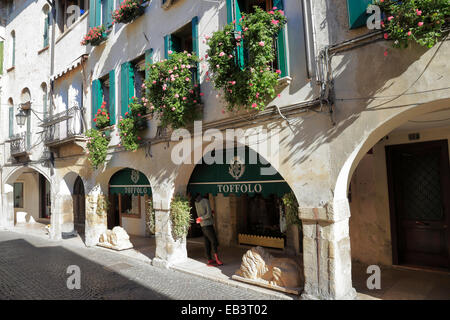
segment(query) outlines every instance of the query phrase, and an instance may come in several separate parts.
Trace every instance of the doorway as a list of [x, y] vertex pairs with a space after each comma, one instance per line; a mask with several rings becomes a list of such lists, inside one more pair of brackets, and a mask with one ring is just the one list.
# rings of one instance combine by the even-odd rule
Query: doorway
[[449, 258], [450, 237], [448, 229], [450, 214], [450, 182], [448, 144], [447, 140], [388, 146], [386, 150], [391, 218], [393, 257], [394, 264], [422, 266], [448, 269], [450, 265]]
[[40, 198], [39, 196], [40, 202], [40, 213], [39, 217], [43, 219], [50, 219], [51, 213], [51, 190], [49, 181], [41, 174], [39, 174], [39, 192]]
[[82, 179], [78, 176], [75, 181], [74, 185], [74, 189], [72, 197], [73, 197], [73, 204], [74, 226], [75, 230], [82, 235], [84, 233], [85, 221], [85, 194], [84, 187]]

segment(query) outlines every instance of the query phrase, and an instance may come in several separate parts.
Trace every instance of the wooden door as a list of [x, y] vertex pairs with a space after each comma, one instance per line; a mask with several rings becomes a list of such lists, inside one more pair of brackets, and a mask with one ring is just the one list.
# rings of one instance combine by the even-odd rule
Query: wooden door
[[392, 146], [386, 147], [389, 186], [392, 230], [394, 264], [402, 264], [435, 267], [448, 269], [450, 265], [449, 259], [450, 255], [449, 250], [450, 237], [448, 228], [450, 213], [450, 185], [448, 145], [447, 140]]
[[75, 229], [80, 233], [84, 233], [85, 218], [85, 197], [84, 186], [81, 178], [77, 177], [74, 184], [74, 189], [72, 197], [73, 199], [73, 209], [74, 221]]

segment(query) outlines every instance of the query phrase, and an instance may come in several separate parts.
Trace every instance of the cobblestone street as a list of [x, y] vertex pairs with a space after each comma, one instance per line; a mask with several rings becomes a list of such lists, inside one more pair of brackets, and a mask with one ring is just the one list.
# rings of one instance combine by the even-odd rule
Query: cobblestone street
[[[60, 241], [50, 241], [43, 238], [6, 231], [0, 231], [0, 299], [150, 299], [154, 300], [167, 299], [209, 300], [220, 299], [227, 300], [232, 299], [242, 300], [277, 299], [277, 297], [241, 288], [237, 288], [183, 273], [154, 267], [150, 264], [101, 249], [70, 246]], [[81, 271], [81, 289], [68, 290], [67, 281], [70, 275], [66, 269], [71, 265], [79, 266]]]

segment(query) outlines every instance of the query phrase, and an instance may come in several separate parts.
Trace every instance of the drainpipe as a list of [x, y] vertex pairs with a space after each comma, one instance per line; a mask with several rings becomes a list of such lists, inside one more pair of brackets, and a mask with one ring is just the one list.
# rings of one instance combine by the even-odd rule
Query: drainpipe
[[301, 0], [302, 9], [303, 13], [303, 22], [305, 33], [305, 41], [306, 45], [305, 48], [307, 60], [307, 76], [310, 80], [314, 73], [314, 63], [313, 65], [314, 57], [314, 35], [312, 23], [312, 13], [311, 4], [310, 0]]

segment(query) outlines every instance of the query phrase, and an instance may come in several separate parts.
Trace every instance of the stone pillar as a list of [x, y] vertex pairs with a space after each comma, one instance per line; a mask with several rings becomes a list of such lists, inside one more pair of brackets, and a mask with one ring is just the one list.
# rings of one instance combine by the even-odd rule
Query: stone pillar
[[325, 299], [329, 300], [340, 299], [356, 299], [356, 290], [352, 287], [351, 268], [351, 257], [349, 231], [349, 216], [334, 214], [329, 206], [320, 208], [300, 208], [299, 213], [303, 226], [303, 251], [305, 284], [304, 291], [302, 295], [302, 299]]
[[52, 208], [51, 221], [50, 238], [56, 240], [60, 240], [62, 237], [62, 232], [70, 232], [74, 230], [73, 215], [73, 200], [71, 195], [61, 194], [54, 194], [53, 192], [51, 193], [52, 199]]
[[176, 263], [181, 263], [187, 260], [186, 238], [175, 240], [172, 235], [170, 213], [170, 200], [158, 198], [157, 193], [153, 193], [154, 200], [153, 204], [155, 212], [155, 232], [156, 248], [155, 257], [152, 262], [153, 265], [160, 267], [167, 268]]
[[86, 246], [94, 246], [98, 244], [100, 235], [107, 230], [107, 209], [101, 204], [106, 200], [107, 202], [107, 196], [100, 192], [98, 185], [85, 197], [86, 207], [85, 205], [86, 211], [85, 234], [85, 242]]
[[4, 193], [2, 193], [2, 211], [0, 214], [0, 226], [1, 226], [7, 229], [10, 229], [14, 227], [14, 211], [13, 192], [13, 188], [10, 184], [5, 184], [4, 187]]

